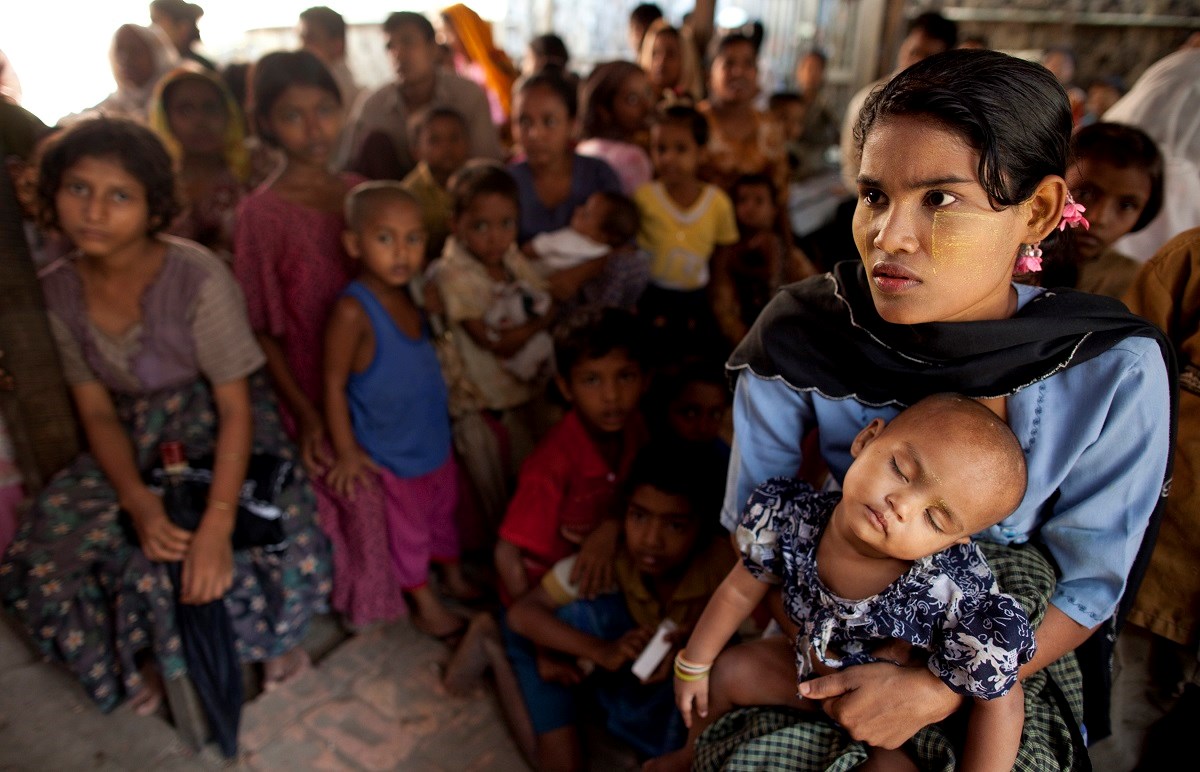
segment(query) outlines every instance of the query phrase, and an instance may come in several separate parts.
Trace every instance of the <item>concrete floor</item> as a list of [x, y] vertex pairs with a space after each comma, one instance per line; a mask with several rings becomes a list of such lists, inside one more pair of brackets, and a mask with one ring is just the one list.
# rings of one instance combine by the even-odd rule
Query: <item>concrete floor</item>
[[251, 699], [243, 710], [240, 759], [227, 765], [210, 744], [199, 755], [187, 747], [165, 717], [139, 717], [123, 706], [107, 716], [100, 713], [64, 669], [40, 662], [5, 620], [0, 621], [0, 770], [385, 770], [510, 770], [526, 772], [527, 768], [508, 734], [488, 688], [467, 697], [450, 697], [440, 685], [440, 667], [448, 655], [445, 647], [401, 621], [343, 640], [313, 669], [286, 686]]

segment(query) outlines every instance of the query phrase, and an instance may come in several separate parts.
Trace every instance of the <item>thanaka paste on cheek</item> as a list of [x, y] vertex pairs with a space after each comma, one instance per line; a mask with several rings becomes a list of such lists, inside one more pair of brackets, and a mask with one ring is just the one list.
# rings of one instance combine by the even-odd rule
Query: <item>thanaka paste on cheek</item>
[[932, 265], [934, 273], [943, 269], [954, 271], [968, 271], [981, 274], [992, 261], [1009, 259], [1009, 249], [1005, 242], [1005, 233], [995, 215], [967, 212], [936, 211], [934, 215], [931, 238]]

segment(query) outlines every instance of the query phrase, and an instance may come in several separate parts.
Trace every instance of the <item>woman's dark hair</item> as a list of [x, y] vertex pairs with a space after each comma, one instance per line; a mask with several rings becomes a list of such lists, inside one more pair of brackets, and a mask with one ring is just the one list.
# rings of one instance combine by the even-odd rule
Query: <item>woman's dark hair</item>
[[1085, 158], [1105, 162], [1122, 169], [1133, 167], [1145, 171], [1150, 181], [1150, 193], [1143, 210], [1130, 232], [1137, 232], [1150, 223], [1157, 215], [1161, 208], [1163, 199], [1164, 167], [1162, 155], [1153, 139], [1143, 131], [1133, 126], [1100, 122], [1080, 129], [1074, 134], [1071, 144], [1071, 163]]
[[434, 28], [429, 19], [422, 14], [410, 11], [392, 12], [384, 21], [382, 27], [385, 34], [391, 34], [401, 27], [408, 25], [414, 27], [427, 42], [431, 43], [435, 42], [436, 34]]
[[554, 332], [554, 346], [556, 369], [561, 378], [569, 381], [572, 370], [583, 360], [601, 358], [615, 351], [625, 351], [631, 359], [645, 369], [648, 363], [646, 346], [647, 331], [639, 318], [630, 312], [622, 309], [608, 307], [599, 309], [583, 309], [571, 314]]
[[95, 118], [77, 123], [53, 138], [42, 153], [38, 176], [37, 193], [40, 224], [48, 228], [59, 229], [56, 199], [65, 172], [85, 158], [112, 159], [144, 187], [148, 213], [146, 235], [152, 236], [171, 224], [182, 210], [176, 187], [172, 161], [164, 145], [151, 130], [130, 120], [114, 118]]
[[659, 109], [653, 122], [657, 125], [675, 125], [684, 127], [691, 133], [698, 146], [703, 147], [707, 145], [710, 131], [708, 122], [704, 115], [693, 107], [682, 104], [672, 104]]
[[641, 3], [632, 9], [629, 20], [638, 24], [647, 29], [652, 23], [663, 17], [663, 13], [661, 9], [657, 4], [649, 3]]
[[275, 103], [286, 90], [293, 86], [310, 86], [319, 88], [329, 93], [341, 104], [341, 96], [336, 82], [324, 64], [312, 52], [301, 51], [277, 51], [264, 56], [254, 65], [252, 94], [255, 129], [258, 136], [271, 145], [278, 146], [277, 138], [266, 128], [266, 120]]
[[516, 90], [517, 94], [523, 95], [537, 88], [544, 88], [549, 90], [563, 102], [571, 119], [576, 118], [578, 107], [578, 90], [576, 85], [572, 80], [568, 79], [562, 67], [551, 65], [542, 68], [522, 81]]
[[565, 68], [569, 60], [569, 51], [564, 41], [558, 35], [551, 33], [536, 36], [530, 40], [528, 46], [534, 55], [541, 57], [548, 62], [553, 62]]
[[501, 195], [511, 200], [519, 210], [520, 204], [519, 190], [516, 182], [509, 172], [497, 162], [485, 159], [477, 159], [469, 161], [449, 178], [447, 185], [453, 204], [452, 209], [454, 218], [460, 217], [471, 205], [476, 198], [489, 194]]
[[636, 64], [626, 61], [611, 61], [598, 64], [584, 82], [580, 90], [580, 99], [582, 103], [581, 132], [584, 138], [597, 137], [615, 139], [613, 122], [614, 112], [613, 106], [622, 84], [629, 78], [635, 75], [644, 75], [642, 69]]
[[996, 210], [1028, 200], [1043, 177], [1065, 173], [1072, 126], [1070, 106], [1064, 90], [1046, 67], [993, 51], [955, 49], [931, 56], [902, 71], [866, 100], [854, 131], [857, 152], [861, 154], [865, 139], [876, 124], [896, 116], [925, 116], [963, 138], [980, 155], [978, 177]]
[[906, 36], [920, 30], [925, 36], [943, 43], [947, 50], [955, 48], [958, 41], [958, 31], [956, 22], [945, 17], [935, 11], [929, 11], [921, 14], [910, 21], [906, 28]]
[[744, 187], [765, 187], [769, 193], [770, 200], [774, 203], [778, 200], [778, 187], [770, 175], [763, 173], [749, 173], [738, 176], [730, 186], [728, 192], [731, 199], [735, 199], [740, 189]]

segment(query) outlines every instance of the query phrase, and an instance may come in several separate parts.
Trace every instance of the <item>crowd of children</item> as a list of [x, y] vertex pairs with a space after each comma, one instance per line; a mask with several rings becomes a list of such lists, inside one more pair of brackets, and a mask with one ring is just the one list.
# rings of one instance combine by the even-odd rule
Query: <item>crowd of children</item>
[[[798, 61], [798, 87], [757, 106], [759, 37], [734, 31], [705, 45], [705, 30], [639, 5], [630, 18], [637, 61], [607, 61], [577, 79], [561, 38], [539, 36], [518, 73], [475, 12], [458, 3], [441, 12], [446, 62], [425, 16], [397, 11], [382, 24], [397, 82], [359, 96], [335, 39], [341, 16], [320, 7], [301, 16], [308, 49], [263, 55], [244, 83], [222, 79], [155, 27], [123, 24], [112, 41], [117, 93], [35, 138], [8, 168], [20, 196], [55, 343], [89, 450], [37, 492], [19, 523], [8, 512], [23, 495], [5, 434], [0, 444], [0, 600], [47, 656], [66, 665], [105, 711], [127, 698], [148, 714], [162, 701], [161, 680], [186, 672], [175, 607], [225, 600], [242, 662], [259, 663], [268, 689], [311, 666], [300, 645], [312, 615], [332, 610], [350, 632], [409, 614], [414, 627], [452, 647], [446, 686], [466, 689], [490, 669], [519, 746], [538, 770], [584, 767], [583, 721], [602, 725], [653, 769], [722, 768], [788, 748], [777, 768], [802, 769], [807, 755], [880, 769], [1075, 768], [1087, 762], [1083, 728], [1106, 734], [1105, 648], [1125, 614], [1161, 634], [1136, 596], [1160, 524], [1182, 532], [1170, 487], [1176, 355], [1195, 394], [1191, 316], [1167, 337], [1112, 298], [1126, 297], [1166, 320], [1193, 288], [1182, 279], [1152, 278], [1113, 244], [1155, 220], [1164, 204], [1165, 157], [1148, 131], [1104, 120], [1104, 82], [1073, 115], [1063, 74], [994, 51], [915, 51], [853, 114], [854, 253], [806, 255], [792, 229], [791, 194], [822, 175], [838, 129], [821, 89], [825, 56], [813, 51]], [[194, 531], [180, 525], [148, 482], [174, 442], [210, 482]], [[234, 543], [244, 520], [270, 509], [282, 522], [282, 543]], [[273, 489], [252, 502], [244, 479], [275, 469]], [[909, 32], [935, 48], [954, 48], [917, 23]], [[182, 563], [177, 587], [165, 565]]]

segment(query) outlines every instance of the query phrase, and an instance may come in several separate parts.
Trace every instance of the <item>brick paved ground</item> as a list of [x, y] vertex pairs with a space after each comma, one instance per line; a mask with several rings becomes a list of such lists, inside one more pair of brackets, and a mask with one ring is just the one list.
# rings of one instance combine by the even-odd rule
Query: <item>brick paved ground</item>
[[[512, 770], [523, 772], [527, 769], [508, 735], [492, 698], [484, 689], [469, 697], [451, 697], [439, 685], [439, 666], [448, 652], [439, 644], [401, 621], [343, 641], [313, 669], [292, 683], [249, 701], [243, 713], [241, 770]], [[211, 745], [198, 755], [189, 750], [164, 718], [141, 718], [122, 708], [107, 716], [100, 714], [64, 670], [36, 661], [8, 624], [0, 624], [0, 770], [212, 770], [226, 767]]]

